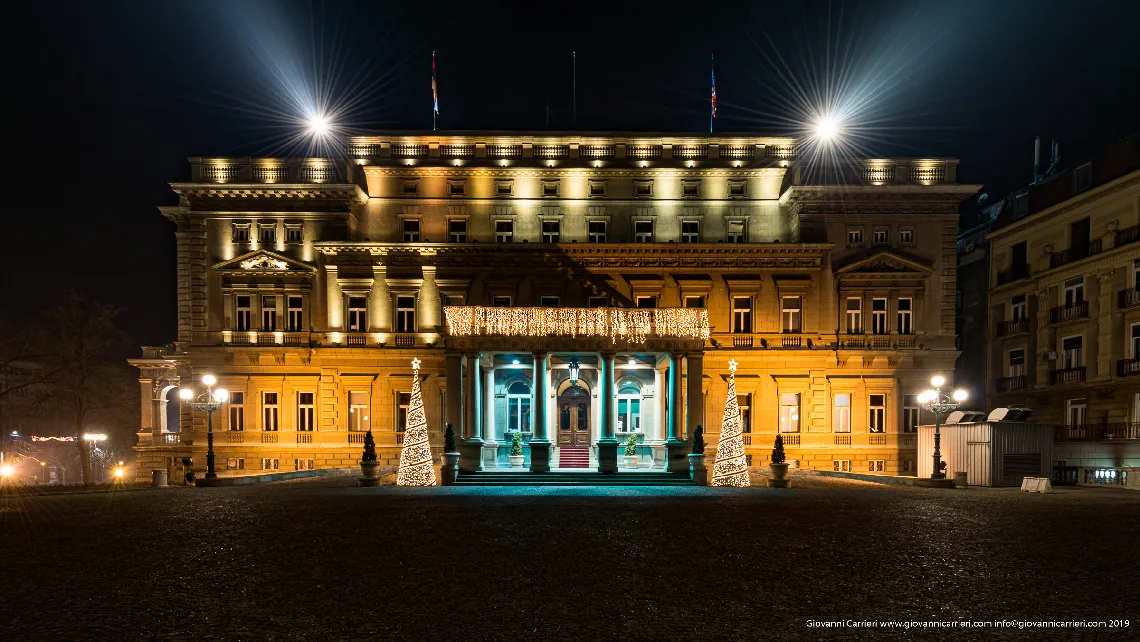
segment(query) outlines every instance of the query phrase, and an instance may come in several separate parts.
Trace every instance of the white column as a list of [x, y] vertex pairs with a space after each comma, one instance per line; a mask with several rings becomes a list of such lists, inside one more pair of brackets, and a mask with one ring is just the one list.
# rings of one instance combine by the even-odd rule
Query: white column
[[495, 371], [492, 366], [485, 371], [482, 393], [484, 398], [483, 425], [483, 438], [486, 443], [493, 443], [497, 441], [497, 432], [495, 422], [495, 409], [494, 405], [495, 397]]
[[663, 370], [654, 367], [654, 402], [653, 406], [654, 422], [654, 440], [665, 440], [665, 430], [666, 414], [664, 405], [665, 393], [665, 384]]

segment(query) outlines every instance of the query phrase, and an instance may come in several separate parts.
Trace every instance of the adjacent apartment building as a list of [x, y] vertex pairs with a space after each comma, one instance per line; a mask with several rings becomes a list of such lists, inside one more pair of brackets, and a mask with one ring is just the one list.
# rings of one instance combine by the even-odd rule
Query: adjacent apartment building
[[915, 471], [916, 426], [927, 421], [915, 400], [933, 374], [953, 374], [957, 205], [978, 187], [957, 184], [954, 159], [862, 159], [820, 173], [798, 140], [754, 135], [471, 132], [381, 132], [343, 140], [341, 158], [190, 158], [190, 180], [172, 183], [180, 203], [160, 210], [176, 227], [178, 272], [178, 332], [169, 346], [147, 347], [139, 360], [143, 412], [138, 449], [139, 476], [189, 460], [201, 472], [205, 461], [207, 417], [178, 402], [177, 389], [211, 373], [230, 396], [213, 418], [219, 475], [354, 465], [369, 429], [385, 462], [397, 462], [411, 391], [411, 359], [418, 358], [433, 443], [441, 444], [445, 424], [456, 427], [465, 470], [508, 466], [511, 441], [520, 435], [529, 470], [584, 467], [620, 473], [615, 444], [635, 441], [639, 468], [687, 469], [688, 441], [698, 424], [715, 447], [732, 360], [738, 363], [736, 382], [748, 452], [756, 465], [767, 461], [776, 433], [784, 434], [788, 458], [807, 468], [907, 474]]

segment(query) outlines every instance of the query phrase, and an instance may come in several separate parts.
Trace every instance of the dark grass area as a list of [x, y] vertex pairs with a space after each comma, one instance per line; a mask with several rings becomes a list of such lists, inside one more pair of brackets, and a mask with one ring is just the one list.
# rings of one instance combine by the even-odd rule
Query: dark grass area
[[957, 639], [1126, 639], [1140, 624], [1134, 588], [1140, 577], [1134, 551], [1140, 538], [1140, 493], [1083, 489], [1036, 496], [1009, 490], [940, 491], [819, 478], [799, 478], [795, 490], [675, 488], [604, 489], [356, 488], [352, 478], [338, 477], [219, 489], [178, 488], [56, 496], [6, 495], [0, 497], [0, 556], [4, 585], [0, 608], [0, 640], [41, 639], [742, 639], [897, 638], [898, 632], [808, 629], [807, 619], [1132, 620], [1131, 631], [955, 631]]

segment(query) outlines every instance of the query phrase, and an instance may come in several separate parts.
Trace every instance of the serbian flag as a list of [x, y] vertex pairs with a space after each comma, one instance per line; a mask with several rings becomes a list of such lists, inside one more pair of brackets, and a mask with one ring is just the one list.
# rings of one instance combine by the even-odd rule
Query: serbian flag
[[433, 105], [434, 114], [439, 114], [438, 105], [437, 85], [436, 74], [435, 52], [433, 50], [432, 61], [432, 83]]
[[715, 118], [716, 114], [716, 95], [715, 72], [715, 67], [710, 62], [711, 74], [711, 118]]

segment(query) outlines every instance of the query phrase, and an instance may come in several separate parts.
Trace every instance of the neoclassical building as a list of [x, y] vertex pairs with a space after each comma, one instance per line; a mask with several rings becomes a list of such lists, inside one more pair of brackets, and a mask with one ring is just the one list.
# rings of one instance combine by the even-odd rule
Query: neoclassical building
[[915, 398], [933, 374], [951, 376], [955, 359], [954, 320], [957, 207], [977, 186], [957, 185], [955, 159], [866, 159], [821, 172], [794, 139], [748, 135], [468, 132], [389, 132], [343, 140], [341, 158], [190, 158], [190, 181], [171, 183], [180, 204], [159, 209], [177, 226], [178, 336], [170, 346], [145, 348], [139, 366], [143, 408], [138, 455], [140, 477], [189, 457], [204, 470], [206, 416], [178, 403], [177, 388], [212, 373], [231, 395], [213, 418], [219, 475], [345, 466], [357, 463], [366, 430], [373, 431], [383, 461], [397, 463], [412, 382], [411, 360], [417, 357], [433, 442], [441, 446], [445, 424], [455, 426], [466, 471], [508, 466], [511, 441], [521, 436], [526, 468], [626, 469], [625, 448], [633, 440], [640, 468], [682, 470], [696, 425], [715, 449], [725, 401], [729, 360], [737, 361], [736, 384], [751, 462], [765, 464], [777, 432], [784, 436], [788, 458], [807, 468], [907, 474], [915, 470], [917, 425], [924, 420]]

